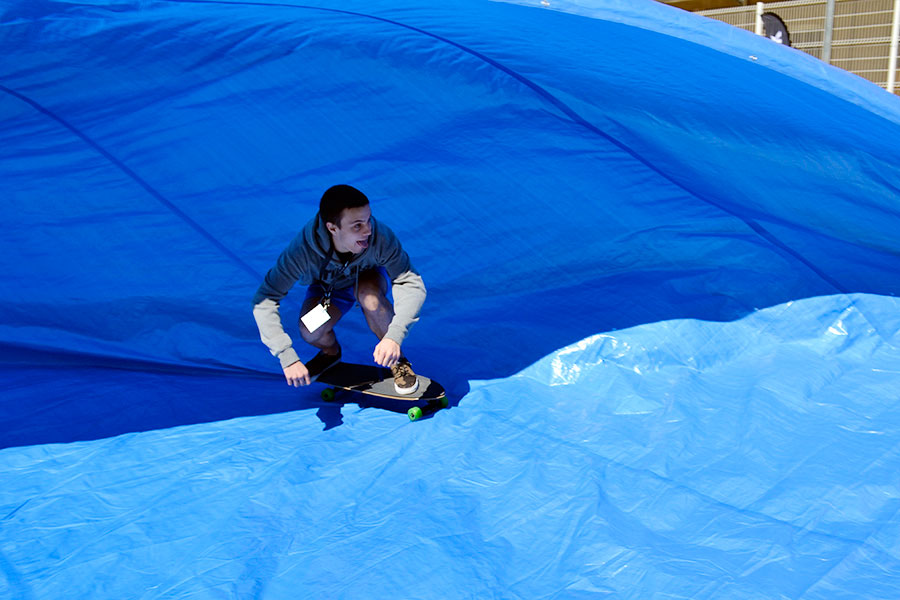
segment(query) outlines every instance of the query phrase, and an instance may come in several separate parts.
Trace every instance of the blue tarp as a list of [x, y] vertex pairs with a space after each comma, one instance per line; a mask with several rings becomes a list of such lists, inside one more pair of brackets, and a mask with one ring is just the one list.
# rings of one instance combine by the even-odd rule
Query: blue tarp
[[[900, 277], [900, 100], [866, 81], [764, 38], [648, 0], [543, 3], [370, 1], [319, 3], [159, 0], [17, 0], [0, 4], [0, 360], [0, 598], [777, 598], [900, 598]], [[356, 185], [372, 199], [373, 213], [397, 232], [429, 287], [428, 301], [404, 348], [417, 370], [446, 384], [452, 407], [414, 424], [399, 406], [365, 400], [335, 405], [318, 400], [318, 387], [290, 389], [259, 339], [249, 304], [263, 274], [316, 208], [323, 189], [340, 182]], [[339, 326], [346, 359], [367, 361], [375, 339], [355, 312]], [[297, 322], [299, 289], [281, 307], [285, 323]]]

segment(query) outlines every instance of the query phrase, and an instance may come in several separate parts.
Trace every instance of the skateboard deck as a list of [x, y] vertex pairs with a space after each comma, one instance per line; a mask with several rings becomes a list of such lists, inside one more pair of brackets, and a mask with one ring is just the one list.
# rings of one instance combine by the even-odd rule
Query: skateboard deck
[[[331, 387], [322, 391], [321, 395], [324, 401], [334, 401], [336, 389], [341, 389], [378, 397], [409, 402], [427, 402], [426, 408], [433, 412], [448, 405], [445, 390], [439, 383], [421, 375], [417, 375], [419, 386], [413, 394], [399, 394], [395, 391], [393, 379], [390, 369], [372, 365], [364, 365], [340, 362], [317, 376], [316, 381]], [[415, 406], [406, 413], [413, 422], [427, 413], [419, 406]]]

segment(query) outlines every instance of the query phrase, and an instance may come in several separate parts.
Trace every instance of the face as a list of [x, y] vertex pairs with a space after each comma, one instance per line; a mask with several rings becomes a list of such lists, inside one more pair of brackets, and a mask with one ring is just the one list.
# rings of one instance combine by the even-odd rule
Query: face
[[338, 252], [358, 254], [364, 251], [369, 246], [369, 238], [372, 232], [371, 221], [371, 212], [370, 205], [361, 207], [344, 209], [341, 214], [339, 227], [332, 223], [327, 223], [326, 226], [331, 234], [335, 248]]

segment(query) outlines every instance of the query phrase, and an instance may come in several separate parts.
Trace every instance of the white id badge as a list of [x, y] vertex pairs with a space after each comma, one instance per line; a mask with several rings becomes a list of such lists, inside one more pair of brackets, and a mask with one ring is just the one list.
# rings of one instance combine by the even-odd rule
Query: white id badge
[[301, 317], [301, 321], [311, 334], [313, 332], [331, 319], [326, 308], [322, 304], [317, 304], [313, 309]]

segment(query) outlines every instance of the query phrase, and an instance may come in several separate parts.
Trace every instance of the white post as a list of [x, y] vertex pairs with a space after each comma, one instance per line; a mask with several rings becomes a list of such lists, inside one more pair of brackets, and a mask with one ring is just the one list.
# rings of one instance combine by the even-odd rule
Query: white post
[[831, 56], [833, 35], [835, 8], [835, 0], [827, 0], [826, 7], [826, 12], [824, 30], [823, 51], [822, 60], [827, 63], [831, 64]]
[[895, 88], [898, 57], [898, 47], [900, 47], [900, 0], [894, 0], [893, 18], [891, 34], [891, 45], [887, 86], [887, 90], [891, 93], [895, 93]]
[[764, 2], [759, 2], [755, 5], [756, 7], [755, 34], [759, 35], [764, 35], [764, 30], [762, 16], [764, 12]]

